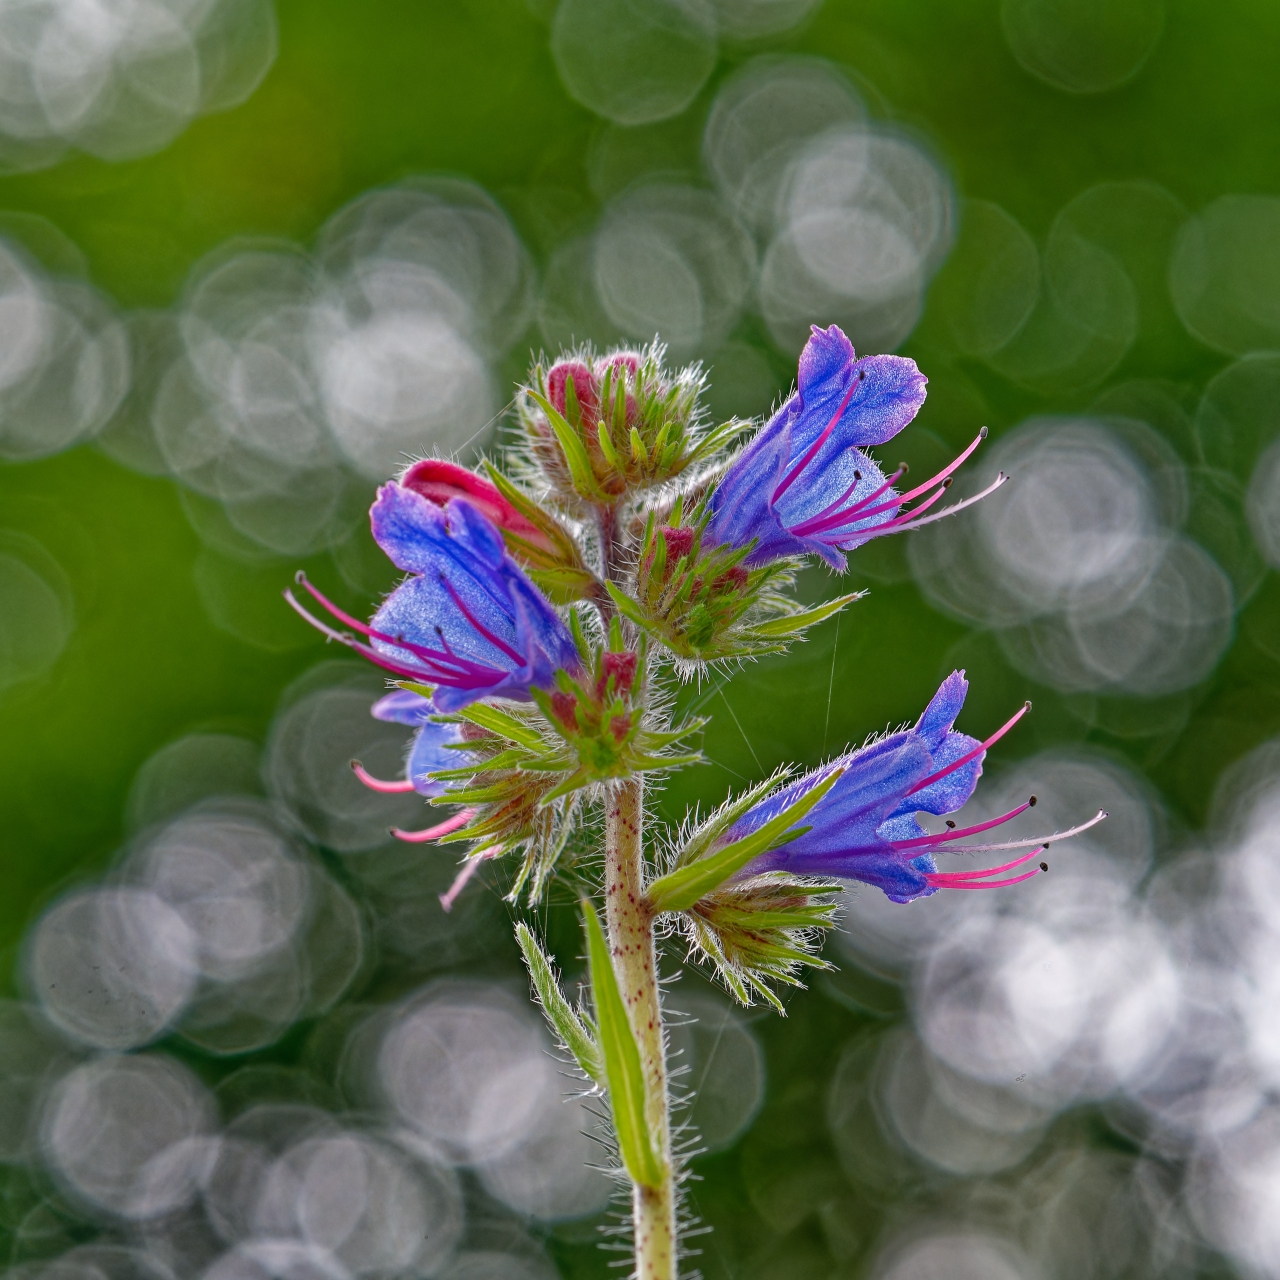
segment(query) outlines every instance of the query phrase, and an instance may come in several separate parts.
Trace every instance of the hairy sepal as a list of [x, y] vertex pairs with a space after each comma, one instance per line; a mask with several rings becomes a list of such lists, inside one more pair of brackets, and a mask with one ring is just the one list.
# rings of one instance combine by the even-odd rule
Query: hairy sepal
[[730, 993], [744, 1006], [763, 1000], [780, 1013], [786, 1012], [774, 986], [803, 987], [800, 976], [805, 968], [830, 969], [819, 953], [825, 932], [833, 927], [836, 905], [832, 895], [841, 889], [839, 882], [797, 877], [780, 871], [723, 884], [679, 916], [692, 953], [710, 963]]
[[515, 933], [540, 1004], [552, 1030], [586, 1076], [603, 1089], [607, 1084], [604, 1061], [594, 1020], [583, 1010], [571, 1005], [562, 992], [552, 958], [546, 954], [529, 928], [522, 922], [517, 922]]
[[651, 514], [641, 539], [631, 595], [611, 583], [605, 585], [616, 608], [634, 624], [653, 637], [678, 659], [699, 662], [752, 658], [785, 651], [788, 642], [858, 598], [861, 593], [850, 593], [810, 609], [799, 609], [788, 595], [798, 562], [785, 559], [754, 568], [743, 565], [752, 548], [703, 547], [708, 514], [704, 506], [685, 521], [680, 500], [668, 514], [672, 524], [659, 526]]
[[649, 901], [656, 911], [685, 911], [741, 871], [755, 858], [794, 840], [807, 829], [798, 825], [835, 784], [843, 770], [834, 767], [828, 776], [807, 791], [770, 821], [750, 834], [677, 867], [652, 883], [648, 890]]

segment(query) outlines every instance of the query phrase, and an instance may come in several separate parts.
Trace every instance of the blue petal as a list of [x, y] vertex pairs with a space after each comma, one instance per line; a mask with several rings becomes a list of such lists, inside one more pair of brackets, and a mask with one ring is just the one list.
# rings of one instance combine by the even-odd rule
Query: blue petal
[[455, 724], [428, 722], [422, 726], [413, 739], [406, 767], [406, 774], [418, 793], [428, 797], [435, 797], [443, 794], [446, 785], [425, 776], [436, 771], [461, 767], [467, 762], [463, 753], [448, 746], [461, 741], [460, 726]]
[[927, 382], [912, 359], [890, 355], [874, 355], [855, 362], [853, 347], [840, 329], [834, 325], [825, 331], [815, 326], [799, 363], [798, 396], [803, 407], [794, 419], [791, 444], [792, 462], [798, 461], [831, 422], [855, 379], [859, 382], [814, 464], [820, 463], [849, 447], [883, 444], [900, 432], [916, 415], [925, 398]]
[[[515, 662], [507, 652], [484, 637], [468, 619], [438, 576], [422, 575], [409, 578], [389, 595], [372, 620], [372, 628], [392, 636], [401, 636], [417, 645], [481, 663], [499, 673], [510, 669]], [[464, 573], [451, 572], [449, 582], [474, 616], [488, 630], [505, 643], [514, 647], [516, 631], [513, 617], [494, 604], [492, 597]], [[412, 653], [393, 644], [375, 639], [372, 644], [383, 655], [411, 665], [420, 661]]]
[[396, 690], [384, 696], [371, 709], [371, 715], [381, 720], [415, 726], [423, 725], [435, 710], [430, 699], [407, 690]]
[[[985, 753], [981, 753], [966, 764], [906, 798], [890, 816], [908, 812], [926, 812], [936, 815], [943, 815], [957, 811], [971, 798], [981, 774]], [[962, 757], [981, 745], [979, 741], [964, 734], [950, 732], [932, 756], [932, 766], [922, 777], [928, 776]]]
[[380, 487], [370, 511], [371, 528], [376, 542], [398, 568], [405, 571], [419, 573], [429, 572], [440, 564], [442, 557], [448, 558], [447, 518], [444, 509], [394, 482]]
[[709, 500], [712, 512], [706, 534], [706, 546], [725, 545], [739, 549], [758, 539], [748, 563], [758, 564], [790, 554], [800, 554], [804, 549], [784, 529], [773, 509], [772, 498], [789, 451], [789, 429], [779, 413], [747, 446], [726, 473]]
[[916, 726], [916, 732], [920, 734], [931, 752], [938, 750], [962, 709], [967, 695], [968, 683], [962, 670], [957, 670], [946, 678], [922, 714]]

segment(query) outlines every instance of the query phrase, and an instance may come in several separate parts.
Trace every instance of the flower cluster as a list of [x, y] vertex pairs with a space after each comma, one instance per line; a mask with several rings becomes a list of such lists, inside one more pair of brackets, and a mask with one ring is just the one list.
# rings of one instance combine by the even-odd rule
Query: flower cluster
[[[524, 852], [515, 887], [541, 892], [583, 808], [615, 780], [695, 762], [697, 752], [671, 753], [703, 723], [669, 724], [657, 675], [669, 663], [687, 672], [709, 661], [772, 653], [858, 597], [851, 594], [802, 610], [788, 593], [797, 566], [810, 554], [843, 571], [848, 553], [867, 541], [951, 515], [990, 492], [938, 510], [953, 474], [985, 438], [985, 428], [954, 462], [922, 485], [899, 493], [902, 469], [886, 475], [867, 451], [902, 432], [925, 401], [926, 380], [912, 360], [887, 354], [858, 358], [844, 333], [816, 327], [800, 359], [796, 389], [735, 455], [728, 452], [743, 423], [708, 428], [699, 408], [700, 370], [668, 371], [659, 346], [599, 356], [587, 349], [535, 367], [516, 400], [522, 443], [512, 478], [490, 463], [485, 476], [443, 459], [422, 459], [380, 489], [370, 512], [375, 541], [405, 576], [366, 624], [338, 607], [300, 574], [298, 583], [329, 618], [316, 616], [290, 591], [287, 599], [313, 625], [387, 671], [398, 686], [372, 708], [375, 716], [413, 727], [404, 780], [376, 780], [355, 764], [360, 780], [381, 791], [415, 790], [431, 803], [455, 806], [451, 817], [400, 838], [470, 843], [463, 875], [502, 853]], [[973, 794], [986, 751], [1023, 713], [983, 743], [953, 730], [968, 686], [958, 671], [946, 680], [914, 728], [890, 734], [768, 794], [684, 845], [652, 897], [654, 911], [668, 910], [663, 884], [776, 826], [820, 785], [830, 785], [801, 827], [794, 823], [680, 910], [697, 948], [714, 959], [740, 996], [794, 970], [791, 962], [810, 955], [812, 929], [830, 921], [825, 894], [841, 880], [859, 880], [903, 904], [941, 889], [993, 888], [1027, 877], [1028, 853], [993, 871], [939, 871], [937, 854], [1042, 847], [1046, 837], [997, 845], [960, 842], [1019, 815], [1035, 801], [989, 822], [929, 834], [918, 816], [952, 814]]]
[[[661, 346], [598, 355], [587, 348], [535, 366], [515, 400], [518, 437], [502, 467], [488, 461], [482, 474], [445, 459], [422, 458], [379, 489], [370, 513], [373, 538], [404, 576], [364, 623], [300, 575], [286, 599], [311, 624], [384, 670], [392, 686], [371, 714], [412, 729], [403, 778], [378, 779], [353, 760], [356, 777], [377, 792], [415, 792], [448, 814], [398, 839], [463, 847], [460, 871], [440, 902], [447, 911], [483, 866], [504, 867], [507, 900], [536, 906], [557, 877], [580, 896], [590, 976], [590, 1008], [565, 1000], [552, 961], [523, 921], [515, 929], [539, 1000], [565, 1051], [608, 1100], [617, 1160], [631, 1182], [638, 1275], [675, 1280], [681, 1159], [672, 1142], [656, 943], [678, 932], [743, 1004], [760, 998], [783, 1010], [779, 989], [824, 963], [819, 952], [843, 884], [859, 881], [902, 905], [941, 891], [1005, 888], [1047, 869], [1042, 850], [1106, 817], [1051, 835], [993, 841], [987, 834], [1024, 814], [1037, 800], [963, 827], [950, 818], [972, 798], [988, 751], [1030, 708], [1025, 706], [982, 742], [955, 729], [969, 687], [961, 671], [950, 674], [914, 725], [879, 737], [795, 779], [786, 769], [662, 842], [645, 841], [644, 778], [697, 762], [701, 719], [672, 720], [671, 675], [702, 676], [710, 666], [777, 652], [858, 598], [855, 592], [803, 609], [791, 593], [797, 568], [814, 556], [839, 573], [862, 543], [953, 515], [1006, 481], [1004, 475], [971, 500], [941, 506], [955, 472], [983, 441], [985, 427], [953, 463], [922, 484], [900, 491], [905, 468], [886, 474], [869, 454], [909, 425], [926, 397], [926, 380], [913, 361], [890, 354], [859, 358], [837, 327], [815, 329], [800, 359], [796, 389], [742, 447], [734, 447], [749, 423], [709, 424], [700, 406], [701, 371], [666, 369]], [[943, 870], [943, 855], [1008, 852], [994, 867]], [[584, 887], [603, 882], [603, 921]], [[603, 848], [588, 836], [602, 825]]]

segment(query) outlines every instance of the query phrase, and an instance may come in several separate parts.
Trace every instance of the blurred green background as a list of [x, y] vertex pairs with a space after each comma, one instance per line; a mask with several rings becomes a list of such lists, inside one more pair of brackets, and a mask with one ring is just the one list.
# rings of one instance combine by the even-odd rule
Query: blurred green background
[[[43, 216], [83, 251], [90, 280], [126, 309], [173, 305], [194, 262], [232, 236], [270, 235], [307, 243], [336, 209], [368, 189], [422, 173], [456, 173], [480, 183], [504, 206], [536, 259], [600, 209], [588, 163], [608, 125], [567, 95], [549, 50], [549, 21], [519, 0], [469, 2], [278, 0], [279, 56], [259, 89], [236, 110], [199, 119], [158, 155], [114, 164], [76, 153], [41, 171], [0, 177], [0, 210]], [[106, 868], [124, 838], [125, 796], [138, 766], [162, 744], [197, 729], [264, 739], [283, 688], [328, 654], [278, 599], [296, 563], [282, 559], [243, 568], [235, 608], [252, 615], [236, 635], [210, 620], [193, 576], [202, 549], [170, 480], [132, 473], [88, 444], [44, 460], [0, 465], [0, 527], [38, 539], [66, 574], [75, 624], [53, 668], [0, 692], [0, 762], [4, 801], [0, 935], [6, 979], [16, 973], [23, 930], [63, 888]], [[1094, 96], [1063, 92], [1028, 73], [1011, 54], [994, 0], [829, 0], [799, 29], [749, 45], [722, 44], [715, 70], [686, 112], [643, 135], [695, 178], [702, 121], [723, 78], [761, 50], [819, 55], [850, 71], [878, 116], [901, 122], [931, 143], [963, 198], [997, 202], [1042, 242], [1059, 208], [1099, 181], [1158, 182], [1193, 212], [1222, 194], [1280, 190], [1280, 6], [1255, 0], [1170, 0], [1155, 52], [1130, 83]], [[1126, 760], [1158, 789], [1175, 831], [1200, 827], [1221, 770], [1280, 729], [1280, 594], [1274, 574], [1256, 580], [1224, 660], [1161, 724], [1127, 728], [1123, 697], [1083, 699], [1037, 685], [1012, 667], [989, 636], [931, 608], [905, 570], [901, 550], [874, 550], [849, 576], [871, 594], [789, 656], [745, 668], [718, 690], [689, 691], [715, 719], [704, 740], [708, 764], [672, 780], [660, 803], [670, 819], [790, 760], [807, 765], [875, 730], [913, 717], [951, 666], [967, 666], [975, 686], [961, 728], [988, 733], [1026, 696], [1037, 704], [1029, 724], [997, 749], [1009, 761], [1051, 745], [1089, 743]], [[818, 1276], [861, 1264], [881, 1228], [908, 1204], [940, 1205], [951, 1192], [946, 1178], [907, 1178], [881, 1199], [841, 1175], [823, 1121], [823, 1096], [836, 1059], [849, 1040], [901, 1017], [901, 996], [885, 983], [856, 998], [822, 978], [789, 1000], [787, 1020], [753, 1020], [767, 1053], [769, 1089], [761, 1117], [734, 1148], [697, 1162], [691, 1202], [715, 1232], [702, 1242], [708, 1275]], [[996, 438], [1032, 413], [1083, 411], [1099, 397], [1098, 384], [1041, 396], [954, 350], [931, 306], [902, 348], [932, 380], [919, 425], [959, 449], [984, 422]], [[1161, 378], [1189, 413], [1207, 382], [1231, 362], [1173, 323], [1144, 330], [1107, 382]], [[607, 1258], [579, 1226], [551, 1230], [551, 1250], [566, 1275], [606, 1275]], [[748, 319], [737, 335], [761, 350], [781, 390], [795, 365]], [[1086, 1110], [1058, 1120], [1084, 1143], [1124, 1144]], [[361, 603], [322, 555], [306, 562], [315, 579]], [[287, 1062], [303, 1051], [305, 1025], [259, 1056]], [[542, 338], [534, 329], [501, 369], [511, 381]], [[182, 1050], [210, 1081], [238, 1065]], [[812, 597], [835, 590], [827, 574], [809, 570], [803, 586]], [[370, 977], [369, 998], [396, 993], [406, 979]], [[718, 405], [758, 412], [715, 379]], [[568, 917], [550, 926], [567, 954], [573, 946]], [[510, 948], [482, 964], [514, 974]]]

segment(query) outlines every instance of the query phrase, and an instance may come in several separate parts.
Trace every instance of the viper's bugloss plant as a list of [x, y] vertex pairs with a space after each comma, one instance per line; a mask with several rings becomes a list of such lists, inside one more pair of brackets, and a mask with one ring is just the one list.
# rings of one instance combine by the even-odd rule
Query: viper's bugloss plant
[[[815, 330], [800, 359], [796, 390], [744, 445], [750, 422], [709, 423], [700, 403], [704, 380], [698, 369], [668, 370], [661, 346], [599, 354], [587, 348], [536, 364], [515, 398], [518, 439], [503, 466], [487, 462], [484, 476], [445, 459], [422, 459], [379, 490], [370, 512], [375, 540], [405, 576], [366, 623], [340, 610], [300, 575], [298, 582], [333, 621], [314, 616], [291, 591], [287, 599], [313, 625], [381, 667], [393, 683], [372, 714], [413, 728], [403, 779], [376, 779], [353, 761], [359, 779], [377, 791], [418, 793], [450, 815], [400, 839], [463, 846], [460, 872], [441, 905], [447, 911], [480, 867], [499, 858], [511, 863], [507, 899], [535, 906], [559, 877], [581, 903], [591, 1005], [572, 1006], [529, 923], [517, 924], [517, 938], [548, 1022], [590, 1087], [607, 1096], [619, 1173], [630, 1185], [636, 1273], [643, 1280], [673, 1280], [679, 1270], [683, 1160], [673, 1143], [658, 942], [680, 936], [743, 1004], [762, 998], [783, 1012], [780, 990], [817, 966], [843, 882], [859, 881], [904, 904], [939, 891], [1006, 887], [1038, 873], [1038, 851], [1101, 820], [1102, 813], [1070, 831], [994, 843], [977, 838], [1032, 808], [1036, 798], [987, 821], [929, 831], [919, 819], [957, 812], [974, 794], [988, 749], [1025, 714], [1026, 706], [983, 742], [955, 729], [968, 689], [962, 671], [950, 675], [914, 725], [875, 739], [794, 780], [787, 769], [700, 819], [654, 838], [645, 804], [644, 777], [697, 763], [700, 720], [673, 721], [672, 681], [785, 647], [859, 597], [848, 593], [806, 610], [790, 594], [796, 570], [811, 555], [842, 571], [848, 554], [870, 539], [919, 527], [977, 501], [937, 509], [954, 472], [980, 444], [986, 428], [955, 461], [927, 483], [899, 493], [902, 470], [886, 475], [868, 453], [909, 425], [926, 397], [926, 380], [911, 360], [887, 354], [858, 358], [837, 327]], [[1017, 855], [993, 869], [941, 870], [939, 857], [1004, 849]]]

